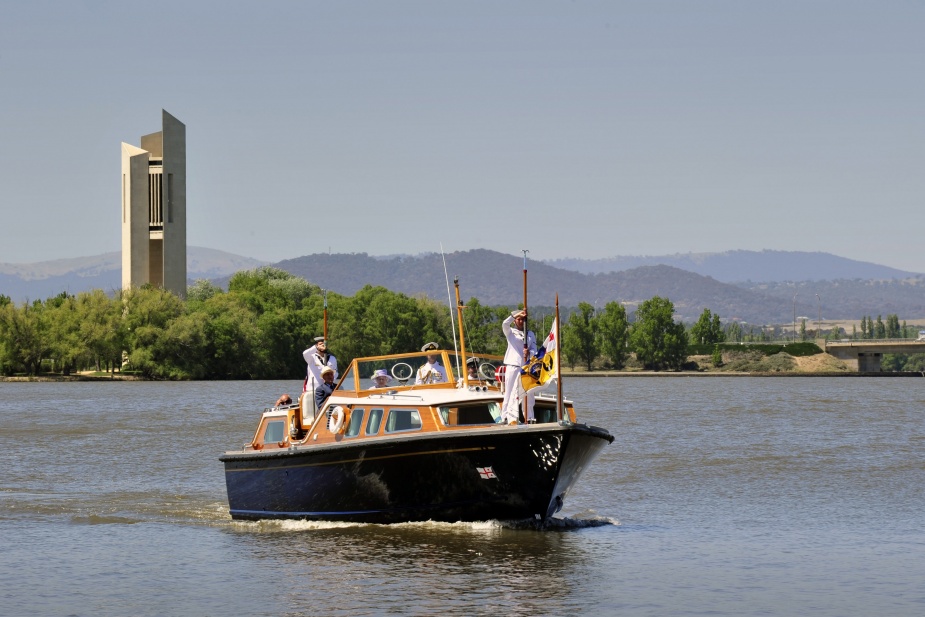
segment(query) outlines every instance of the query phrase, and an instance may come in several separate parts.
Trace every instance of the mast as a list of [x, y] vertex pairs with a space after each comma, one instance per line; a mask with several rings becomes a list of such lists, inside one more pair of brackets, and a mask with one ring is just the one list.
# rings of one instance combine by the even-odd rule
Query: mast
[[555, 331], [554, 336], [556, 344], [556, 356], [555, 360], [556, 368], [556, 387], [557, 391], [556, 398], [557, 419], [560, 424], [563, 422], [563, 418], [565, 414], [562, 386], [561, 371], [561, 364], [562, 354], [560, 334], [559, 307], [558, 295], [556, 292], [555, 307]]
[[[453, 322], [452, 297], [450, 293], [448, 272], [447, 269], [445, 255], [441, 241], [441, 253], [443, 264], [447, 289], [449, 314], [451, 321], [451, 332], [453, 336], [454, 351], [458, 351], [456, 333], [456, 327]], [[461, 372], [458, 354], [454, 356], [456, 361], [456, 371], [458, 375]], [[457, 304], [459, 304], [458, 287], [458, 277], [454, 277], [454, 280], [457, 284]], [[462, 328], [461, 317], [459, 327]]]
[[327, 290], [323, 290], [323, 336], [327, 346], [328, 332], [328, 318], [327, 295]]
[[462, 311], [465, 307], [462, 303], [460, 297], [458, 275], [454, 279], [455, 292], [457, 311], [459, 332], [460, 350], [462, 366], [461, 370], [457, 365], [457, 370], [461, 372], [464, 385], [467, 389], [469, 384], [468, 375], [468, 368], [466, 362], [466, 350], [463, 326]]
[[529, 330], [528, 323], [527, 298], [527, 254], [530, 250], [522, 250], [524, 256], [523, 259], [523, 310], [525, 314], [524, 321], [524, 328], [523, 332], [524, 338], [524, 346], [522, 364], [526, 363], [529, 358], [528, 334]]

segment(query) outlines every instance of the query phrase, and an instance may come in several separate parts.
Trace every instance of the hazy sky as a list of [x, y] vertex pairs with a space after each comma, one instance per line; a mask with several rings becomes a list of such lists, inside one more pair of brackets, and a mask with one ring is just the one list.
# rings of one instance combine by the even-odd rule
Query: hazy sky
[[925, 273], [925, 1], [706, 1], [508, 2], [498, 1], [156, 2], [31, 0], [5, 3], [0, 27], [0, 262], [18, 263], [98, 254], [120, 248], [120, 142], [140, 145], [140, 135], [159, 131], [162, 107], [187, 125], [188, 243], [272, 261], [318, 252], [363, 252], [379, 255], [488, 248], [538, 259], [765, 249], [819, 251]]

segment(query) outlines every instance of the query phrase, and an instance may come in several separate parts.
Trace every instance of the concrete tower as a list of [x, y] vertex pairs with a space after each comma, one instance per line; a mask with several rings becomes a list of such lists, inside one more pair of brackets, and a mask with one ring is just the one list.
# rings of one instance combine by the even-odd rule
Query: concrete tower
[[142, 136], [140, 148], [122, 142], [122, 289], [150, 284], [174, 292], [182, 298], [186, 297], [186, 154], [185, 125], [162, 109], [162, 131]]

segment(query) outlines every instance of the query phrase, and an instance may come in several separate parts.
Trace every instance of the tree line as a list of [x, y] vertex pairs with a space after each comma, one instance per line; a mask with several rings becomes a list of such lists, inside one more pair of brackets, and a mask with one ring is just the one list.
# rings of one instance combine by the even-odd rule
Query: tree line
[[[58, 296], [17, 306], [0, 294], [0, 374], [55, 372], [63, 374], [86, 370], [132, 372], [150, 379], [244, 379], [301, 378], [306, 371], [301, 352], [323, 333], [327, 305], [329, 346], [344, 366], [356, 357], [415, 351], [431, 340], [452, 349], [455, 315], [446, 305], [423, 296], [412, 297], [369, 284], [350, 297], [324, 291], [317, 286], [277, 268], [265, 267], [233, 274], [226, 291], [203, 279], [189, 286], [186, 301], [167, 291], [148, 286], [107, 294], [101, 290]], [[674, 320], [674, 306], [668, 298], [655, 297], [638, 304], [631, 323], [624, 304], [611, 301], [599, 311], [585, 301], [565, 314], [561, 330], [563, 362], [573, 367], [623, 369], [631, 357], [640, 367], [652, 370], [678, 370], [686, 363], [690, 345], [714, 345], [723, 341], [766, 340], [771, 336], [766, 329], [734, 323], [723, 326], [718, 315], [706, 308], [696, 323], [688, 326]], [[513, 307], [485, 306], [471, 297], [462, 313], [468, 353], [502, 355], [507, 345], [500, 326]], [[551, 327], [550, 309], [531, 309], [530, 324], [541, 343]], [[862, 324], [865, 332], [878, 332], [879, 316], [875, 324], [867, 318]], [[883, 333], [893, 333], [894, 316], [888, 316]]]

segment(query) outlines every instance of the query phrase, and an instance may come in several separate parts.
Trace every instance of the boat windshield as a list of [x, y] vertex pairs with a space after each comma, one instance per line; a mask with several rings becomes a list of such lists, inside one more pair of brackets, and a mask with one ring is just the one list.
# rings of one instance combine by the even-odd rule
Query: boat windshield
[[[446, 350], [439, 350], [429, 356], [423, 352], [355, 359], [340, 381], [338, 388], [347, 391], [361, 391], [381, 389], [396, 389], [429, 386], [438, 386], [455, 385], [460, 376], [456, 369], [460, 359], [456, 353]], [[500, 365], [500, 358], [493, 356], [479, 356], [478, 363], [479, 379], [484, 382], [493, 381], [495, 368]]]

